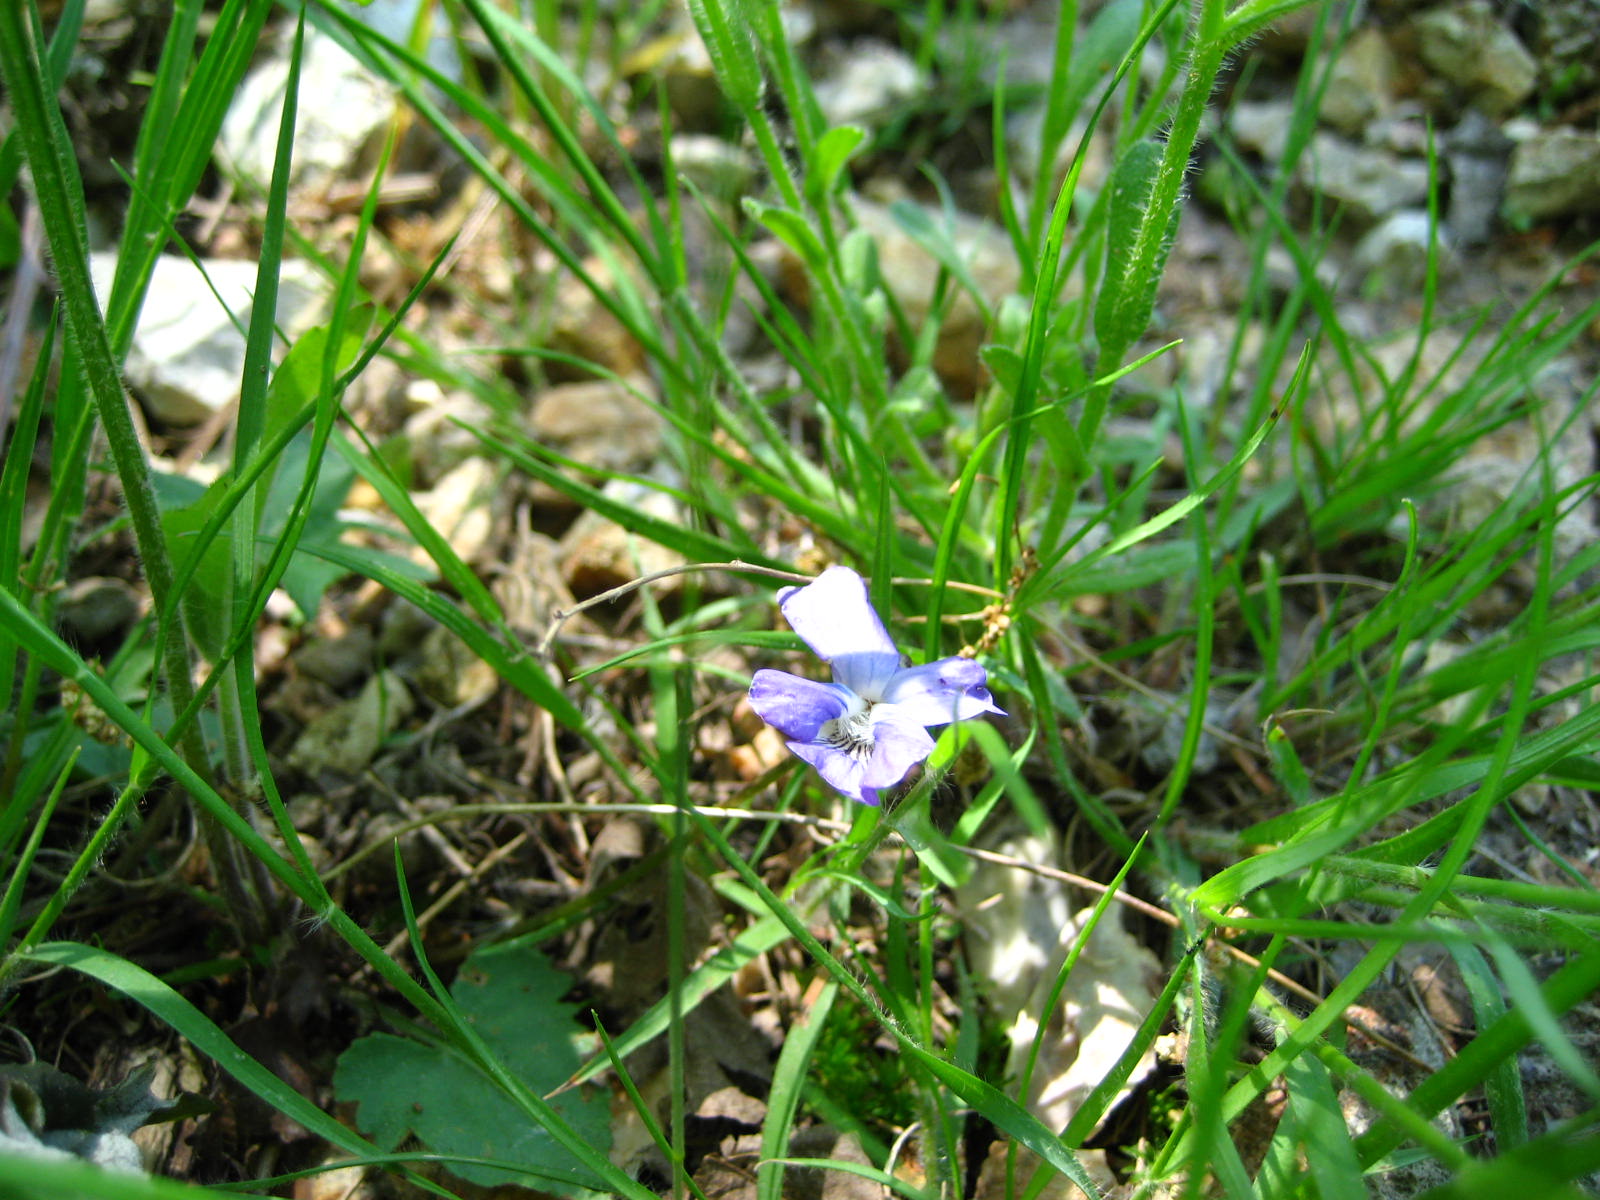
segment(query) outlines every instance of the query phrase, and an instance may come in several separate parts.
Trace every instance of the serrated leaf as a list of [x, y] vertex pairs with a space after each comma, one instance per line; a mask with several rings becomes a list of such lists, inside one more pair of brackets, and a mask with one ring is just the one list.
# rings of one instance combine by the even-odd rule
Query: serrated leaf
[[[600, 1186], [545, 1129], [530, 1123], [524, 1112], [473, 1065], [448, 1047], [380, 1033], [358, 1039], [340, 1057], [333, 1081], [339, 1098], [357, 1104], [358, 1124], [383, 1146], [393, 1148], [412, 1133], [434, 1153], [498, 1160], [508, 1167], [456, 1164], [450, 1169], [465, 1179], [486, 1186], [523, 1181], [567, 1196], [580, 1196]], [[580, 1065], [573, 1005], [560, 1001], [571, 982], [532, 948], [509, 946], [479, 951], [466, 960], [450, 992], [474, 1028], [511, 1072], [537, 1093], [549, 1093], [564, 1083]], [[597, 1149], [610, 1145], [609, 1107], [602, 1093], [572, 1088], [550, 1102], [567, 1123]]]
[[450, 991], [481, 1036], [494, 1048], [507, 1067], [531, 1083], [541, 1075], [554, 1081], [540, 1090], [549, 1090], [565, 1081], [580, 1064], [580, 1056], [573, 1039], [576, 1006], [560, 999], [573, 986], [568, 976], [551, 968], [541, 954], [530, 948], [506, 945], [477, 952], [466, 960]]

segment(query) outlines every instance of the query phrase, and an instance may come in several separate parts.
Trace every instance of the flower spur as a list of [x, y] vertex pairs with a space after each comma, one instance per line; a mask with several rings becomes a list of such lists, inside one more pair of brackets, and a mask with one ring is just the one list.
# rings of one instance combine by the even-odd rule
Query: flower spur
[[750, 704], [761, 717], [786, 737], [789, 750], [812, 766], [840, 793], [863, 804], [878, 805], [878, 792], [899, 783], [935, 749], [928, 729], [992, 712], [1003, 715], [986, 688], [986, 670], [971, 658], [951, 657], [921, 666], [907, 667], [871, 604], [863, 578], [848, 567], [832, 566], [805, 587], [783, 589], [779, 594], [780, 608], [788, 622], [819, 658], [831, 665], [834, 681], [826, 684], [768, 668], [756, 672], [749, 691]]

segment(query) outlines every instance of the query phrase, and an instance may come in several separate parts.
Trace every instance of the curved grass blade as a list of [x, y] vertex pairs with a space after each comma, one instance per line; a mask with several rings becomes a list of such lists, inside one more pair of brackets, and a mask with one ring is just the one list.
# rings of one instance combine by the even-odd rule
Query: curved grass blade
[[[1515, 1054], [1509, 1056], [1491, 1068], [1484, 1084], [1498, 1151], [1503, 1154], [1528, 1142], [1527, 1110], [1523, 1091], [1521, 1070]], [[1479, 947], [1466, 943], [1455, 943], [1446, 945], [1460, 971], [1472, 1005], [1475, 1029], [1485, 1030], [1502, 1018], [1508, 1010], [1498, 981]]]
[[908, 1200], [929, 1200], [930, 1193], [895, 1174], [885, 1172], [866, 1164], [829, 1159], [807, 1158], [780, 1158], [776, 1159], [764, 1159], [757, 1165], [758, 1173], [762, 1167], [774, 1164], [807, 1168], [819, 1171], [839, 1171], [877, 1184], [888, 1192], [901, 1196]]
[[783, 1200], [784, 1161], [802, 1096], [806, 1069], [823, 1031], [839, 990], [837, 980], [827, 980], [816, 993], [803, 1017], [788, 1030], [773, 1076], [768, 1111], [762, 1126], [761, 1161], [757, 1167], [757, 1200]]
[[399, 569], [399, 564], [344, 544], [306, 543], [303, 551], [378, 582], [457, 635], [503, 678], [573, 731], [589, 737], [590, 725], [578, 707], [538, 665], [528, 652], [506, 646], [449, 600]]
[[[781, 944], [788, 936], [784, 923], [773, 916], [768, 916], [751, 925], [708, 961], [685, 977], [679, 995], [680, 1012], [688, 1012], [734, 976], [745, 964]], [[672, 998], [667, 996], [658, 1001], [615, 1040], [609, 1051], [624, 1058], [666, 1031], [672, 1016]], [[566, 1086], [573, 1086], [593, 1080], [608, 1066], [607, 1054], [600, 1054], [573, 1075]]]
[[[0, 1194], [32, 1200], [126, 1200], [233, 1200], [237, 1193], [214, 1190], [162, 1177], [112, 1172], [86, 1161], [75, 1159], [52, 1160], [0, 1154]], [[434, 1194], [450, 1195], [441, 1191]]]
[[[522, 1080], [506, 1068], [435, 971], [425, 951], [425, 945], [406, 880], [401, 847], [396, 840], [393, 850], [399, 897], [412, 952], [444, 1020], [441, 1030], [457, 1047], [466, 1052], [473, 1066], [483, 1073], [598, 1180], [618, 1194], [637, 1200], [654, 1200], [653, 1195], [614, 1166], [604, 1154], [584, 1141], [544, 1098], [535, 1094]], [[531, 1173], [525, 1163], [513, 1165], [518, 1172]]]
[[[55, 784], [37, 813], [27, 841], [11, 865], [10, 877], [0, 902], [0, 948], [9, 946], [24, 888], [51, 817], [79, 756], [79, 748], [74, 746], [57, 775]], [[24, 805], [14, 805], [18, 810], [15, 819], [20, 821], [27, 811]]]
[[[25, 957], [42, 965], [64, 966], [95, 979], [137, 1003], [182, 1036], [260, 1099], [336, 1146], [358, 1155], [378, 1155], [379, 1149], [310, 1102], [272, 1072], [240, 1049], [223, 1031], [181, 995], [143, 968], [97, 948], [71, 942], [49, 942], [31, 949]], [[416, 1177], [411, 1181], [434, 1195], [449, 1196], [449, 1192]]]
[[1321, 1200], [1366, 1200], [1368, 1192], [1351, 1143], [1349, 1130], [1326, 1069], [1311, 1055], [1303, 1055], [1286, 1064], [1285, 1075], [1288, 1086], [1290, 1106], [1303, 1141], [1311, 1175]]
[[[172, 593], [173, 570], [147, 461], [132, 415], [130, 397], [123, 391], [118, 363], [90, 276], [83, 186], [75, 154], [54, 92], [46, 88], [39, 54], [42, 38], [36, 7], [0, 4], [0, 68], [33, 180], [65, 311], [68, 347], [86, 383], [115, 462], [143, 570], [158, 610], [164, 610]], [[179, 616], [157, 636], [162, 666], [176, 708], [182, 708], [192, 694], [191, 659]], [[207, 770], [205, 751], [197, 736], [185, 742], [185, 755], [197, 770]]]

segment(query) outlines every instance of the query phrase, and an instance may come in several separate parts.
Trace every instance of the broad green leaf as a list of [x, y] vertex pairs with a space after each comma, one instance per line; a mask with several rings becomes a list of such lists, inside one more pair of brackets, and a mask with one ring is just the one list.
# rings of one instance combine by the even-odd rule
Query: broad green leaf
[[[380, 1033], [358, 1039], [340, 1057], [333, 1079], [338, 1096], [357, 1105], [357, 1120], [383, 1146], [393, 1149], [410, 1133], [435, 1152], [521, 1164], [527, 1171], [454, 1163], [452, 1171], [483, 1186], [522, 1182], [575, 1197], [601, 1187], [545, 1129], [529, 1121], [524, 1111], [470, 1062], [446, 1046]], [[565, 1082], [579, 1064], [574, 1006], [561, 1001], [572, 980], [551, 968], [536, 948], [520, 946], [493, 947], [473, 954], [464, 963], [450, 992], [465, 1017], [506, 1068], [538, 1095], [551, 1092]], [[603, 1094], [572, 1088], [550, 1101], [556, 1112], [597, 1151], [610, 1145], [609, 1106]]]
[[[307, 619], [317, 614], [324, 591], [346, 572], [306, 550], [308, 545], [337, 545], [348, 527], [339, 515], [355, 477], [354, 468], [345, 460], [331, 456], [322, 457], [304, 526], [280, 583]], [[314, 439], [309, 431], [303, 431], [292, 439], [279, 460], [279, 470], [262, 499], [258, 537], [266, 544], [276, 543], [287, 529], [309, 462]]]
[[[220, 655], [228, 634], [227, 619], [223, 601], [231, 573], [231, 557], [227, 541], [219, 537], [200, 547], [199, 535], [217, 514], [228, 493], [229, 479], [221, 476], [205, 488], [183, 477], [158, 473], [152, 476], [158, 497], [190, 497], [176, 503], [163, 499], [159, 508], [162, 527], [180, 573], [189, 579], [184, 595], [190, 635], [205, 654], [213, 659]], [[189, 561], [198, 550], [198, 562]]]
[[[265, 397], [264, 422], [258, 444], [268, 448], [285, 431], [303, 420], [308, 408], [319, 397], [329, 331], [328, 325], [320, 325], [308, 330], [299, 337], [274, 371]], [[257, 528], [270, 527], [274, 518], [263, 514], [270, 496], [282, 505], [276, 515], [276, 528], [281, 528], [294, 497], [293, 487], [286, 494], [272, 486], [285, 463], [281, 460], [267, 466], [256, 485]], [[363, 305], [361, 312], [347, 317], [336, 363], [339, 371], [351, 364], [363, 348], [363, 340], [371, 322], [371, 309]], [[324, 463], [324, 479], [329, 467]]]

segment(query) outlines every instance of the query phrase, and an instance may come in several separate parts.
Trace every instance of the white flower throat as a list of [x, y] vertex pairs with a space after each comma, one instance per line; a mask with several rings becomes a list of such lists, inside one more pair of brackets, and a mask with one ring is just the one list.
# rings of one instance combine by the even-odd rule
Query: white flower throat
[[849, 708], [843, 716], [828, 721], [819, 729], [818, 741], [840, 751], [859, 761], [870, 757], [875, 744], [871, 721], [872, 705], [858, 696], [852, 696]]

